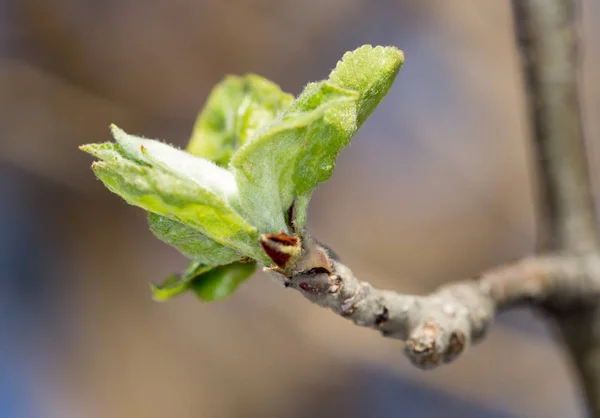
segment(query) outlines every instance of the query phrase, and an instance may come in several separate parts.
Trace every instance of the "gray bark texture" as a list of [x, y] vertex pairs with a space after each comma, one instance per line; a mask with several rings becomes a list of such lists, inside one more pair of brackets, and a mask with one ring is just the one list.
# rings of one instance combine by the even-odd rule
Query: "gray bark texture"
[[[375, 288], [367, 282], [359, 280], [331, 251], [311, 238], [305, 230], [302, 234], [302, 255], [289, 266], [266, 270], [287, 287], [297, 290], [309, 300], [363, 326], [377, 330], [385, 336], [405, 341], [405, 353], [412, 363], [421, 368], [427, 369], [452, 361], [470, 345], [482, 339], [496, 314], [517, 305], [528, 305], [546, 312], [561, 335], [577, 369], [593, 416], [600, 417], [600, 258], [596, 223], [587, 166], [577, 83], [579, 61], [575, 17], [575, 5], [572, 0], [512, 0], [517, 47], [520, 51], [525, 93], [537, 170], [545, 240], [540, 246], [540, 253], [510, 264], [494, 268], [477, 276], [448, 284], [425, 296], [410, 295]], [[276, 255], [285, 237], [263, 237], [263, 245]], [[290, 254], [281, 247], [282, 254]]]

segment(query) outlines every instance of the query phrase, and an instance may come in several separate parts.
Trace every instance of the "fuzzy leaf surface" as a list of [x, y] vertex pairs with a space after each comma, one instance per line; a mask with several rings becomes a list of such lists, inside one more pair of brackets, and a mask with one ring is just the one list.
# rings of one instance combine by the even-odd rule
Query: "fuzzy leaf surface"
[[275, 83], [254, 74], [249, 74], [242, 77], [234, 76], [229, 76], [215, 86], [210, 95], [194, 126], [193, 133], [187, 148], [189, 153], [208, 159], [223, 167], [227, 166], [234, 152], [256, 134], [256, 132], [273, 120], [275, 116], [291, 104], [293, 96], [282, 91]]

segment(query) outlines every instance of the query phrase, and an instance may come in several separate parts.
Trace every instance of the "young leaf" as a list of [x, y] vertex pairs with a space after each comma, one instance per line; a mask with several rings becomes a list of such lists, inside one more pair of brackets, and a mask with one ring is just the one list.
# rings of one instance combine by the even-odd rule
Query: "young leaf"
[[[331, 153], [337, 155], [337, 150], [346, 144], [355, 129], [353, 110], [358, 94], [324, 82], [309, 84], [305, 90], [284, 113], [264, 129], [258, 136], [235, 153], [230, 163], [238, 184], [240, 200], [245, 205], [238, 210], [263, 232], [289, 231], [285, 215], [298, 193], [311, 189], [321, 179], [325, 178], [333, 170]], [[311, 153], [320, 154], [311, 157]]]
[[156, 301], [165, 301], [181, 294], [190, 289], [191, 282], [212, 269], [213, 267], [204, 265], [200, 262], [193, 262], [182, 275], [175, 274], [168, 277], [163, 283], [159, 285], [152, 283], [151, 287], [153, 294], [153, 299]]
[[[111, 142], [107, 142], [103, 143], [93, 143], [80, 146], [79, 149], [92, 155], [103, 161], [112, 162], [136, 162], [136, 160], [126, 154], [119, 144]], [[137, 163], [141, 165], [146, 165], [138, 159]]]
[[199, 298], [205, 301], [219, 300], [229, 296], [234, 292], [241, 283], [247, 279], [254, 273], [256, 266], [255, 262], [249, 263], [235, 263], [223, 266], [217, 267], [201, 275], [191, 282], [190, 289], [194, 291]]
[[357, 123], [359, 128], [389, 91], [404, 60], [403, 52], [394, 47], [388, 47], [365, 45], [355, 50], [345, 53], [330, 75], [329, 82], [343, 88], [359, 92], [360, 96], [357, 112]]
[[232, 248], [249, 257], [267, 260], [258, 247], [258, 235], [256, 229], [250, 225], [217, 195], [201, 187], [194, 181], [175, 175], [156, 167], [143, 166], [130, 162], [96, 162], [92, 167], [98, 178], [113, 192], [119, 195], [130, 204], [138, 206], [150, 212], [170, 217], [193, 228], [219, 243]]
[[173, 175], [196, 182], [199, 186], [212, 192], [225, 201], [237, 198], [237, 185], [231, 172], [205, 159], [197, 157], [187, 152], [179, 150], [163, 142], [142, 138], [128, 134], [113, 124], [111, 128], [114, 137], [124, 152], [131, 158], [149, 165], [159, 167]]
[[192, 228], [170, 218], [165, 216], [149, 213], [148, 218], [149, 225], [152, 232], [156, 237], [174, 247], [187, 257], [193, 260], [209, 266], [217, 266], [231, 263], [239, 260], [242, 257], [237, 252], [230, 248], [224, 246], [211, 239]]
[[243, 263], [237, 262], [217, 267], [206, 266], [199, 262], [193, 262], [182, 275], [175, 275], [169, 276], [161, 285], [151, 284], [151, 288], [153, 293], [153, 299], [157, 301], [165, 301], [177, 296], [189, 290], [194, 291], [198, 297], [205, 301], [210, 301], [223, 299], [233, 293], [241, 283], [250, 277], [254, 272], [256, 268], [256, 262]]
[[285, 215], [295, 198], [303, 196], [303, 204], [296, 214], [301, 223], [305, 222], [308, 199], [313, 189], [332, 175], [338, 153], [346, 146], [359, 127], [387, 93], [402, 63], [403, 57], [402, 52], [392, 47], [372, 47], [367, 45], [347, 54], [332, 73], [328, 82], [310, 83], [303, 92], [281, 115], [258, 134], [256, 138], [239, 149], [232, 158], [231, 163], [239, 189], [240, 198], [244, 205], [238, 209], [251, 222], [267, 232], [289, 231]]
[[[196, 230], [168, 217], [149, 212], [148, 219], [150, 229], [156, 237], [178, 249], [184, 255], [193, 260], [201, 262], [207, 265], [216, 266], [231, 263], [242, 258], [237, 252], [214, 241]], [[132, 157], [127, 155], [119, 144], [114, 143], [87, 144], [79, 148], [101, 159], [110, 162], [129, 162], [133, 161]], [[140, 165], [144, 163], [139, 161]]]
[[227, 165], [233, 153], [260, 129], [274, 119], [276, 115], [291, 104], [293, 96], [283, 92], [277, 85], [257, 75], [250, 74], [242, 77], [232, 76], [227, 77], [213, 89], [204, 108], [200, 114], [195, 124], [192, 136], [187, 148], [190, 153], [210, 160], [223, 167]]

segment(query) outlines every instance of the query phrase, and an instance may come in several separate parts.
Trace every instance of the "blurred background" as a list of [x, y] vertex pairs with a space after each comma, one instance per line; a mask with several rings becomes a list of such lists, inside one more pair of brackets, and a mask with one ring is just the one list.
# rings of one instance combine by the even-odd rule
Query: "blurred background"
[[[402, 344], [355, 326], [257, 274], [227, 301], [205, 305], [188, 294], [166, 304], [152, 302], [148, 283], [183, 269], [187, 262], [176, 251], [150, 236], [143, 213], [106, 191], [89, 169], [91, 158], [76, 149], [78, 144], [110, 140], [108, 126], [112, 121], [129, 132], [185, 146], [196, 116], [212, 86], [228, 73], [258, 72], [296, 95], [307, 81], [324, 79], [344, 52], [366, 43], [394, 45], [405, 51], [406, 60], [391, 93], [340, 157], [334, 177], [319, 188], [312, 201], [309, 222], [314, 235], [337, 251], [356, 274], [377, 286], [424, 294], [441, 284], [535, 251], [537, 209], [521, 78], [513, 38], [509, 1], [277, 0], [0, 0], [0, 383], [0, 418], [141, 418], [466, 417], [583, 417], [582, 398], [563, 351], [542, 319], [525, 310], [502, 315], [486, 339], [451, 365], [427, 373], [412, 368], [402, 354]], [[600, 2], [584, 0], [580, 16], [585, 47], [583, 59], [583, 94], [592, 173], [600, 173]]]

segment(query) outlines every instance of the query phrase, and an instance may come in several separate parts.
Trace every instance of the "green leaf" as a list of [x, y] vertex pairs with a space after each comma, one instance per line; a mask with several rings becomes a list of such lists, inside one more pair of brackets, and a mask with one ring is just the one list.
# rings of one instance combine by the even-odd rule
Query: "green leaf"
[[196, 121], [191, 139], [187, 148], [190, 153], [210, 160], [221, 166], [225, 167], [236, 150], [254, 136], [257, 131], [269, 123], [279, 113], [291, 104], [293, 96], [283, 92], [277, 85], [257, 75], [250, 74], [242, 77], [232, 76], [227, 77], [213, 89], [204, 108]]
[[213, 267], [204, 265], [200, 262], [193, 262], [182, 275], [177, 275], [175, 274], [168, 277], [163, 283], [159, 285], [152, 283], [151, 287], [153, 294], [153, 299], [156, 301], [165, 301], [170, 299], [183, 293], [189, 289], [192, 281], [196, 279], [212, 269]]
[[218, 300], [227, 297], [236, 290], [239, 285], [253, 274], [256, 268], [256, 262], [243, 263], [237, 262], [217, 267], [206, 266], [200, 262], [192, 262], [183, 274], [179, 275], [170, 275], [161, 285], [151, 284], [151, 288], [153, 293], [153, 299], [157, 301], [165, 301], [173, 298], [189, 290], [194, 291], [198, 297], [206, 301]]
[[256, 263], [235, 263], [223, 266], [217, 267], [203, 274], [199, 277], [191, 282], [190, 289], [194, 291], [199, 298], [205, 301], [219, 300], [227, 297], [233, 293], [241, 283], [250, 277], [254, 272], [256, 268]]
[[298, 98], [280, 115], [254, 138], [235, 153], [230, 163], [239, 188], [240, 200], [244, 204], [237, 209], [263, 232], [290, 231], [286, 215], [294, 199], [304, 196], [297, 215], [302, 227], [305, 222], [308, 199], [313, 189], [319, 184], [329, 179], [333, 172], [338, 154], [346, 146], [359, 127], [388, 91], [402, 63], [402, 53], [395, 48], [363, 46], [355, 51], [345, 54], [343, 59], [332, 73], [329, 81], [309, 84]]
[[[119, 144], [110, 142], [103, 143], [95, 143], [83, 145], [78, 147], [83, 151], [88, 153], [102, 160], [109, 162], [136, 162], [133, 158], [127, 155], [123, 150]], [[138, 161], [139, 163], [143, 165], [142, 161]]]
[[220, 244], [194, 229], [170, 218], [165, 216], [149, 213], [148, 218], [150, 229], [156, 237], [179, 250], [182, 254], [191, 259], [206, 265], [215, 266], [231, 263], [237, 261], [241, 258], [240, 254], [233, 250]]
[[286, 216], [287, 211], [298, 194], [311, 189], [319, 181], [330, 175], [337, 150], [347, 143], [355, 129], [353, 109], [358, 97], [358, 93], [342, 89], [326, 82], [309, 84], [305, 90], [290, 107], [254, 139], [238, 150], [231, 160], [231, 165], [239, 188], [240, 200], [244, 204], [238, 210], [263, 232], [289, 231]]
[[[150, 229], [156, 237], [178, 249], [182, 254], [191, 259], [212, 266], [227, 264], [239, 260], [242, 256], [232, 249], [222, 245], [202, 234], [196, 230], [170, 218], [150, 212], [148, 218]], [[115, 143], [104, 143], [100, 144], [88, 144], [79, 148], [101, 159], [111, 162], [131, 162], [136, 160], [126, 153], [120, 145]], [[144, 158], [150, 163], [152, 154], [148, 155], [141, 153], [137, 160], [141, 165], [146, 164], [139, 158]], [[152, 151], [153, 146], [144, 141], [144, 143]], [[128, 135], [119, 130], [119, 135]], [[135, 152], [139, 148], [133, 147]]]
[[394, 47], [389, 47], [365, 45], [355, 50], [345, 53], [342, 59], [330, 75], [329, 81], [339, 87], [359, 92], [360, 96], [357, 112], [357, 123], [360, 127], [389, 91], [403, 62], [404, 58], [403, 52]]
[[114, 137], [125, 154], [136, 161], [140, 161], [154, 167], [158, 167], [171, 174], [185, 180], [191, 180], [195, 182], [201, 187], [215, 194], [225, 201], [237, 198], [237, 185], [231, 172], [203, 158], [200, 158], [162, 142], [143, 138], [128, 134], [113, 124], [111, 128]]
[[299, 195], [295, 202], [295, 215], [293, 220], [295, 229], [301, 232], [306, 226], [307, 221], [308, 207], [312, 193], [312, 191]]
[[203, 188], [193, 181], [173, 174], [159, 168], [139, 165], [131, 162], [96, 162], [92, 167], [95, 173], [108, 189], [122, 197], [127, 202], [151, 212], [166, 216], [193, 228], [217, 242], [252, 258], [266, 259], [258, 245], [258, 235], [256, 229], [249, 224], [231, 207], [217, 195]]

